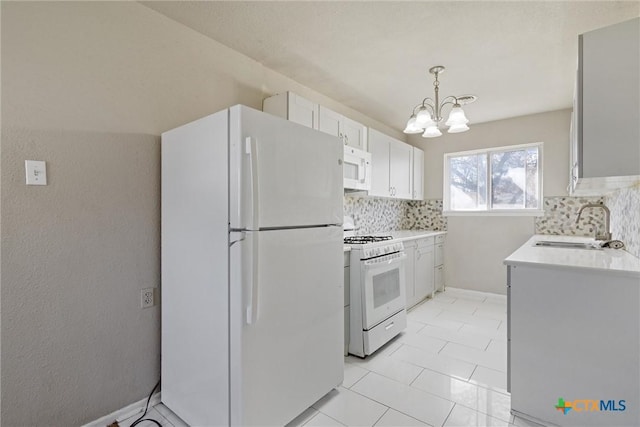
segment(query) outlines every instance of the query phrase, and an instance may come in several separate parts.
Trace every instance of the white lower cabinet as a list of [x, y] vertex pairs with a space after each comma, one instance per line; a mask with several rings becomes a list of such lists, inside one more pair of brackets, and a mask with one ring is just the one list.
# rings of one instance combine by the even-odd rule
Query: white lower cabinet
[[405, 266], [406, 278], [406, 288], [407, 308], [412, 307], [426, 298], [432, 296], [434, 292], [434, 237], [428, 237], [405, 242], [404, 244], [407, 255]]
[[409, 308], [417, 303], [415, 296], [415, 255], [417, 246], [416, 241], [408, 241], [404, 243], [404, 250], [407, 256], [405, 260], [405, 284], [406, 306]]
[[348, 351], [350, 336], [349, 330], [350, 326], [350, 252], [346, 251], [344, 253], [344, 321], [344, 356], [348, 356]]
[[415, 296], [418, 302], [429, 296], [433, 296], [434, 290], [434, 245], [429, 245], [427, 246], [417, 247], [415, 255]]
[[434, 265], [435, 269], [434, 274], [434, 287], [435, 291], [444, 291], [445, 287], [444, 276], [444, 245], [445, 235], [439, 235], [435, 236], [434, 259]]

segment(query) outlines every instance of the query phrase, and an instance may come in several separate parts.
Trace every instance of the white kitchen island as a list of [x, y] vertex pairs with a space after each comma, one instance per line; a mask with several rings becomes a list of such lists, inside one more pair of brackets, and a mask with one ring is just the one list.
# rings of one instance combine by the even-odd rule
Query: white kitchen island
[[607, 249], [601, 250], [536, 247], [536, 241], [558, 241], [581, 242], [592, 240], [583, 238], [535, 235], [505, 260], [508, 270], [508, 387], [511, 394], [512, 413], [547, 425], [572, 426], [623, 426], [640, 425], [640, 259], [622, 250]]

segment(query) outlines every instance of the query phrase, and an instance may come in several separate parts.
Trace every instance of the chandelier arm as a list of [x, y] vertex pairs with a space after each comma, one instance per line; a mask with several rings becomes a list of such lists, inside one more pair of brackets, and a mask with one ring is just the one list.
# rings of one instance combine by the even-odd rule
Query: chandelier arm
[[[443, 101], [440, 105], [440, 111], [446, 105], [456, 105], [457, 103], [457, 99], [454, 101]], [[453, 98], [455, 99], [455, 97], [450, 97]]]
[[422, 103], [417, 105], [416, 105], [413, 110], [412, 115], [413, 116], [415, 116], [416, 112], [416, 108], [417, 109], [423, 105]]
[[[428, 97], [427, 97], [425, 98], [424, 98], [421, 105], [427, 106], [428, 105], [432, 106], [432, 108], [435, 104], [434, 100], [432, 98]], [[431, 104], [427, 103], [430, 102]]]
[[423, 106], [429, 110], [432, 116], [435, 114], [435, 107], [433, 105], [429, 104], [423, 104]]
[[[458, 103], [458, 98], [455, 96], [446, 96], [442, 101], [441, 105], [445, 105], [447, 103]], [[447, 101], [451, 99], [455, 101], [453, 102]]]

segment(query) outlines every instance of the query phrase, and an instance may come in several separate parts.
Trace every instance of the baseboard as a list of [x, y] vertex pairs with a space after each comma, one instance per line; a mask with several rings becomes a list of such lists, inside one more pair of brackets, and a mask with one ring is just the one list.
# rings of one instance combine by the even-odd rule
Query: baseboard
[[[120, 422], [129, 418], [137, 414], [141, 414], [143, 413], [148, 397], [115, 411], [96, 420], [89, 422], [81, 427], [105, 427], [111, 424], [115, 421]], [[150, 408], [161, 402], [161, 392], [157, 392], [151, 396], [149, 403], [149, 408]]]

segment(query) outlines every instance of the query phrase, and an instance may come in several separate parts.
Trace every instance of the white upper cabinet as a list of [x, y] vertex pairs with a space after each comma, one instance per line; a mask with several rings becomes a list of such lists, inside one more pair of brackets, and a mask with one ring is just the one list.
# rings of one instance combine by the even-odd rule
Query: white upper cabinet
[[292, 92], [286, 92], [269, 97], [263, 100], [263, 111], [286, 119], [313, 129], [319, 129], [319, 105], [300, 96]]
[[640, 17], [583, 34], [579, 38], [579, 57], [576, 99], [572, 126], [570, 190], [579, 194], [622, 187], [632, 184], [640, 179], [640, 128], [637, 121], [640, 116]]
[[412, 181], [413, 175], [412, 165], [413, 151], [411, 146], [384, 134], [373, 129], [369, 129], [369, 150], [372, 156], [372, 179], [371, 188], [369, 195], [375, 196], [401, 198], [404, 199], [412, 199]]
[[389, 138], [390, 161], [389, 165], [390, 185], [393, 191], [393, 196], [397, 198], [406, 199], [413, 199], [412, 191], [413, 171], [413, 147], [403, 142]]
[[340, 127], [340, 123], [342, 116], [334, 111], [322, 106], [319, 106], [319, 125], [318, 129], [323, 132], [336, 136], [342, 139], [341, 131]]
[[413, 147], [413, 189], [412, 200], [424, 200], [424, 151], [418, 148]]
[[391, 197], [391, 192], [389, 174], [389, 165], [390, 161], [389, 142], [387, 136], [373, 129], [369, 129], [369, 139], [368, 143], [370, 152], [372, 156], [372, 174], [370, 196], [374, 196]]
[[338, 137], [342, 140], [344, 144], [358, 149], [366, 151], [367, 131], [367, 127], [336, 112], [321, 105], [319, 107], [319, 130]]
[[344, 140], [345, 144], [358, 149], [366, 151], [367, 133], [368, 128], [360, 123], [343, 116], [341, 122], [341, 130]]

